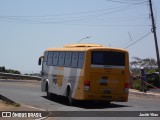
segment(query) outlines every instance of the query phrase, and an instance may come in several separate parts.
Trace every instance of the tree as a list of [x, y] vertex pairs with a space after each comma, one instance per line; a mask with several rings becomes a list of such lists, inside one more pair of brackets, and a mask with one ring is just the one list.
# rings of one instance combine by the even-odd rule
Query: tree
[[5, 72], [5, 67], [3, 66], [1, 67], [0, 68], [0, 72]]
[[0, 68], [0, 72], [10, 73], [17, 74], [21, 74], [20, 71], [17, 70], [7, 69], [3, 66], [1, 67]]
[[133, 61], [130, 62], [130, 64], [132, 72], [136, 74], [136, 75], [141, 73], [140, 72], [141, 67], [145, 67], [144, 68], [146, 72], [152, 71], [151, 70], [156, 68], [157, 66], [157, 61], [153, 58], [148, 58], [142, 59], [138, 57], [132, 57]]
[[156, 66], [157, 66], [157, 61], [155, 59], [151, 58], [147, 58], [143, 60], [145, 64], [145, 66], [150, 68], [151, 69]]

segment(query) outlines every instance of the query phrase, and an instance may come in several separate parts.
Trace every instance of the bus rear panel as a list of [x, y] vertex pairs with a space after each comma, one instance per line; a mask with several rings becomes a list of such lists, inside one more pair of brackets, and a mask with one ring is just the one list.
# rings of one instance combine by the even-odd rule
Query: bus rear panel
[[88, 65], [88, 68], [86, 72], [86, 78], [84, 81], [84, 99], [91, 100], [96, 100], [115, 101], [120, 101], [124, 102], [128, 100], [128, 82], [129, 78], [128, 73], [129, 75], [128, 62], [128, 54], [127, 52], [117, 51], [110, 51], [105, 50], [101, 51], [90, 51], [88, 57], [88, 58], [90, 62]]

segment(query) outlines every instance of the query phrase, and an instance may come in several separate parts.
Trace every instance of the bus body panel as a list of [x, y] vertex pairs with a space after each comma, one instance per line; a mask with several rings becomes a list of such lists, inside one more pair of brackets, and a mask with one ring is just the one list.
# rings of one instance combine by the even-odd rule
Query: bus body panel
[[[48, 74], [47, 77], [43, 76], [42, 79], [42, 91], [46, 92], [45, 88], [46, 82], [48, 82], [49, 90], [50, 93], [53, 93], [59, 95], [66, 96], [66, 90], [68, 85], [70, 86], [72, 93], [72, 98], [74, 98], [74, 96], [78, 96], [74, 94], [76, 94], [76, 90], [81, 86], [77, 87], [80, 80], [81, 81], [82, 81], [83, 75], [82, 69], [73, 68], [61, 67], [53, 66], [49, 66], [47, 72], [48, 70]], [[81, 83], [79, 84], [80, 86], [81, 84]], [[82, 85], [81, 88], [82, 90]]]
[[[128, 52], [124, 50], [111, 48], [101, 47], [90, 47], [82, 48], [84, 47], [77, 48], [72, 47], [74, 48], [65, 48], [51, 49], [47, 49], [44, 54], [44, 57], [42, 67], [42, 76], [41, 87], [42, 91], [46, 92], [46, 84], [48, 84], [48, 92], [53, 93], [59, 95], [66, 96], [67, 88], [68, 87], [70, 87], [72, 96], [72, 98], [79, 100], [95, 100], [102, 101], [100, 100], [111, 101], [127, 101], [128, 99], [128, 93], [124, 90], [126, 90], [125, 87], [128, 82], [129, 78], [129, 67]], [[50, 58], [49, 59], [49, 54], [50, 52], [54, 52], [56, 53], [60, 52], [59, 54], [63, 53], [66, 57], [68, 53], [68, 52], [72, 52], [72, 57], [75, 51], [75, 56], [78, 52], [79, 55], [78, 60], [79, 62], [81, 59], [81, 54], [83, 55], [84, 53], [84, 62], [83, 66], [80, 67], [73, 67], [49, 65], [48, 62]], [[105, 65], [97, 63], [95, 64], [91, 63], [93, 62], [92, 57], [93, 57], [92, 52], [93, 52], [98, 55], [96, 52], [100, 52], [100, 55], [102, 50], [103, 54], [107, 51], [114, 51], [110, 53], [116, 54], [112, 56], [119, 56], [116, 52], [120, 53], [120, 54], [124, 55], [125, 65]], [[117, 64], [122, 63], [117, 60], [113, 60]], [[77, 62], [77, 66], [80, 64]], [[71, 62], [70, 65], [72, 64]]]
[[119, 53], [123, 52], [125, 56], [124, 56], [125, 58], [124, 59], [125, 65], [121, 66], [123, 65], [114, 66], [116, 65], [96, 65], [91, 63], [92, 56], [91, 53], [92, 51], [101, 52], [101, 51], [106, 52], [109, 50], [105, 49], [92, 49], [92, 50], [86, 52], [88, 58], [85, 58], [89, 60], [87, 61], [86, 61], [88, 66], [86, 67], [87, 71], [87, 76], [85, 80], [86, 80], [90, 81], [89, 90], [85, 91], [84, 94], [84, 99], [89, 100], [97, 100], [116, 101], [127, 101], [128, 99], [128, 93], [125, 92], [125, 84], [127, 84], [129, 79], [129, 69], [128, 53], [123, 51], [113, 51], [115, 52], [119, 52]]
[[124, 88], [125, 80], [124, 82], [125, 77], [123, 73], [123, 71], [119, 73], [118, 71], [118, 73], [111, 71], [110, 70], [110, 74], [108, 69], [105, 73], [105, 69], [104, 72], [94, 72], [94, 71], [92, 72], [91, 70], [90, 77], [91, 75], [90, 80], [91, 78], [90, 92], [102, 94], [123, 94], [124, 92]]

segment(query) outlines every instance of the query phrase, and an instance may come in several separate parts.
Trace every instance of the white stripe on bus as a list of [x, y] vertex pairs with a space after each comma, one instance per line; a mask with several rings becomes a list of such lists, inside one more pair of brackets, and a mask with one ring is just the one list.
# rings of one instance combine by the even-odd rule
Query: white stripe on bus
[[99, 65], [91, 64], [91, 67], [94, 68], [115, 68], [124, 69], [126, 67], [124, 66], [118, 66], [106, 65]]

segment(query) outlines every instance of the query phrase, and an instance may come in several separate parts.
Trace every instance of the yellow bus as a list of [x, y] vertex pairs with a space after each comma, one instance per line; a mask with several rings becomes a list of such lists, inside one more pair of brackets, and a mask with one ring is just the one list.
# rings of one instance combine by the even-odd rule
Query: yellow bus
[[42, 76], [41, 85], [42, 91], [46, 92], [48, 97], [49, 97], [53, 94], [64, 96], [67, 98], [69, 104], [72, 104], [74, 100], [82, 100], [103, 101], [110, 102], [114, 101], [121, 102], [125, 102], [128, 100], [129, 80], [129, 56], [127, 50], [117, 48], [105, 47], [101, 45], [95, 44], [69, 44], [71, 45], [66, 45], [62, 48], [48, 48], [44, 53], [44, 55], [39, 58], [39, 65], [43, 64], [42, 65], [42, 71], [41, 69]]

